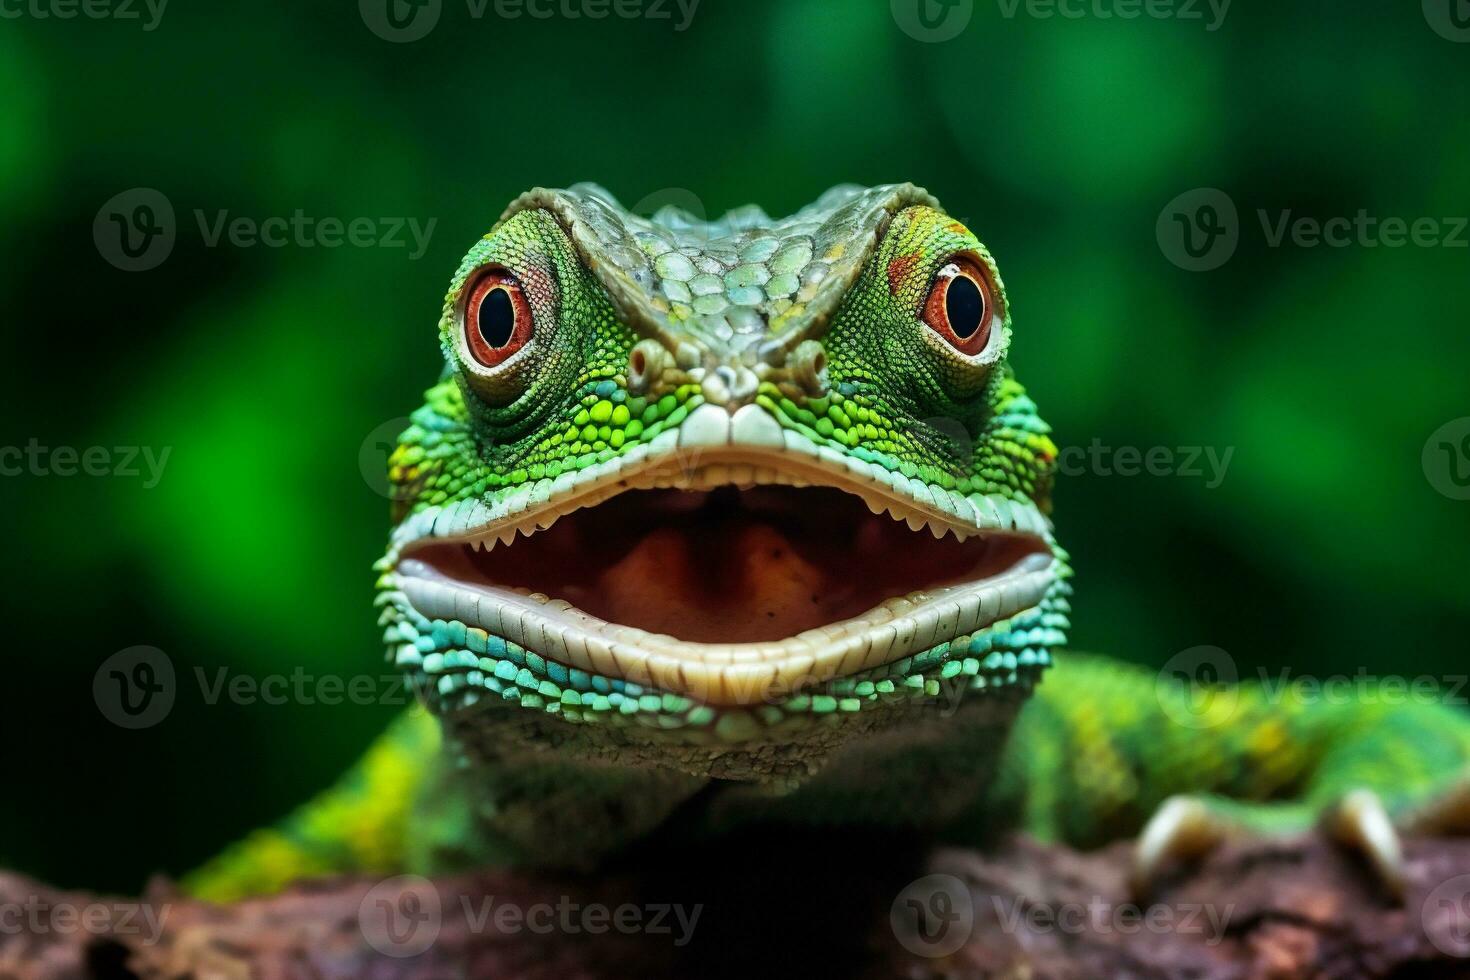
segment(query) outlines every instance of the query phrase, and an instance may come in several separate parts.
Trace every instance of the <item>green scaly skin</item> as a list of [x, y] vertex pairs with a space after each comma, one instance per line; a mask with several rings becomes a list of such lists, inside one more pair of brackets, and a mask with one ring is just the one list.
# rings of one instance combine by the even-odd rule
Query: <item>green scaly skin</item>
[[[397, 526], [378, 570], [378, 607], [389, 659], [405, 672], [427, 704], [399, 721], [343, 781], [276, 827], [257, 832], [188, 878], [192, 891], [219, 900], [275, 890], [299, 878], [339, 872], [435, 872], [486, 863], [587, 867], [655, 833], [681, 805], [683, 833], [717, 834], [750, 822], [893, 827], [975, 844], [1003, 825], [1084, 846], [1135, 833], [1174, 794], [1203, 794], [1212, 810], [1264, 832], [1303, 829], [1351, 788], [1376, 789], [1394, 813], [1406, 813], [1458, 786], [1470, 757], [1470, 720], [1445, 706], [1315, 705], [1293, 687], [1280, 696], [1243, 684], [1220, 717], [1185, 726], [1176, 719], [1199, 708], [1137, 666], [1073, 654], [1052, 661], [1068, 627], [1069, 566], [1047, 519], [1056, 446], [1007, 361], [1012, 319], [998, 270], [986, 247], [924, 192], [909, 185], [836, 189], [784, 222], [747, 207], [707, 226], [673, 210], [645, 219], [624, 212], [604, 190], [585, 186], [524, 194], [462, 261], [445, 299], [439, 332], [447, 366], [390, 458]], [[467, 605], [463, 588], [428, 595], [414, 563], [426, 544], [482, 538], [560, 510], [581, 493], [650, 475], [686, 479], [733, 454], [852, 491], [856, 486], [946, 529], [1031, 541], [1043, 565], [1019, 609], [963, 602], [848, 656], [804, 659], [778, 642], [775, 666], [735, 675], [691, 666], [698, 645], [635, 639], [580, 620], [581, 640], [551, 639], [544, 624], [572, 622], [539, 600], [495, 594]], [[532, 342], [498, 370], [479, 369], [463, 346], [465, 291], [487, 266], [516, 275], [536, 323]], [[935, 276], [959, 254], [983, 264], [996, 296], [995, 341], [976, 359], [955, 354], [920, 320]]]

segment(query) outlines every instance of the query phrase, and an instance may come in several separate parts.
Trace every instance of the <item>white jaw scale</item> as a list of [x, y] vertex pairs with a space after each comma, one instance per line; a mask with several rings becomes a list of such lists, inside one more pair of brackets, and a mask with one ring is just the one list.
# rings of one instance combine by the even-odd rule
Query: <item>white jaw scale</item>
[[860, 496], [874, 513], [886, 512], [916, 531], [926, 528], [937, 538], [950, 533], [961, 539], [982, 533], [1016, 533], [1052, 543], [1050, 523], [1029, 501], [947, 491], [845, 455], [781, 427], [762, 407], [748, 404], [732, 414], [723, 407], [702, 404], [677, 428], [608, 461], [518, 488], [493, 503], [469, 501], [413, 514], [395, 529], [386, 562], [404, 602], [431, 619], [458, 620], [573, 667], [690, 696], [711, 704], [754, 704], [789, 692], [795, 687], [881, 666], [1016, 614], [1041, 602], [1055, 575], [1050, 552], [1029, 554], [1005, 571], [980, 581], [919, 591], [885, 601], [864, 614], [775, 642], [724, 644], [690, 642], [605, 621], [543, 594], [455, 581], [411, 557], [398, 559], [412, 545], [459, 543], [485, 550], [551, 526], [560, 517], [629, 490], [650, 488], [709, 489], [722, 485], [831, 486]]

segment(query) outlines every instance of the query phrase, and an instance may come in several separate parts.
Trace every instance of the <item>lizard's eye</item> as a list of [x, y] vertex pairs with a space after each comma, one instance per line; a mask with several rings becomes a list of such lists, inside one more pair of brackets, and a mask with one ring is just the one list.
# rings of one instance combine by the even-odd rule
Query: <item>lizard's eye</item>
[[986, 350], [991, 336], [996, 310], [993, 291], [988, 277], [978, 263], [969, 257], [959, 256], [945, 265], [936, 276], [923, 311], [923, 320], [931, 330], [961, 354], [972, 357]]
[[465, 342], [470, 354], [479, 365], [489, 368], [498, 366], [524, 347], [533, 335], [533, 319], [531, 309], [520, 284], [514, 275], [503, 269], [493, 268], [482, 273], [469, 290], [464, 317]]

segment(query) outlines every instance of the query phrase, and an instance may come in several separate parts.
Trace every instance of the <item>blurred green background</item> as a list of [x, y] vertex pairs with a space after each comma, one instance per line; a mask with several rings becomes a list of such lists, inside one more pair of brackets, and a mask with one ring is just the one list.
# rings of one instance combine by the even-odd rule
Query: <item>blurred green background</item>
[[[1420, 459], [1431, 432], [1470, 412], [1470, 250], [1447, 247], [1272, 247], [1256, 215], [1443, 217], [1470, 214], [1470, 46], [1441, 35], [1417, 4], [1239, 4], [1213, 32], [1201, 20], [1037, 17], [998, 0], [974, 0], [972, 20], [950, 41], [916, 40], [886, 0], [702, 0], [687, 31], [674, 19], [471, 17], [463, 0], [446, 0], [436, 29], [414, 43], [385, 42], [350, 3], [207, 5], [176, 2], [149, 31], [139, 21], [18, 17], [0, 22], [0, 235], [6, 371], [2, 445], [172, 447], [162, 479], [22, 475], [0, 479], [7, 544], [0, 862], [64, 885], [136, 890], [151, 872], [177, 873], [326, 784], [388, 720], [392, 707], [210, 703], [195, 676], [381, 673], [369, 567], [383, 546], [388, 506], [361, 471], [382, 466], [375, 430], [408, 412], [440, 368], [434, 326], [444, 287], [460, 256], [522, 189], [596, 179], [629, 204], [674, 187], [693, 193], [711, 215], [751, 200], [786, 214], [834, 183], [909, 180], [931, 189], [996, 251], [1014, 301], [1014, 362], [1064, 446], [1235, 448], [1225, 479], [1078, 473], [1059, 485], [1056, 516], [1079, 573], [1073, 644], [1157, 664], [1199, 643], [1225, 648], [1246, 672], [1454, 674], [1465, 666], [1470, 505], [1437, 492]], [[292, 216], [437, 220], [428, 248], [210, 246], [194, 218]], [[110, 725], [92, 699], [93, 673], [114, 652], [140, 643], [166, 650], [180, 678], [167, 719], [141, 732]], [[173, 252], [150, 272], [120, 272], [100, 254], [92, 226], [105, 201], [138, 186], [161, 191], [178, 215]], [[1192, 273], [1172, 263], [1155, 230], [1166, 204], [1197, 187], [1220, 187], [1240, 209], [1239, 248], [1218, 270]]]

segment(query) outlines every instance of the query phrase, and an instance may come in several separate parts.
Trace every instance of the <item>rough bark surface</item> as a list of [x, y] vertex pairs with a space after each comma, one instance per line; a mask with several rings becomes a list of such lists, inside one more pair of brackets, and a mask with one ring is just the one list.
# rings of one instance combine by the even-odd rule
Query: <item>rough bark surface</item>
[[165, 881], [153, 885], [143, 900], [162, 927], [155, 932], [137, 901], [58, 891], [19, 876], [0, 874], [0, 978], [156, 977], [553, 978], [759, 976], [846, 977], [1125, 978], [1470, 977], [1470, 840], [1408, 841], [1409, 892], [1403, 902], [1392, 902], [1355, 859], [1318, 839], [1230, 844], [1195, 868], [1180, 868], [1156, 888], [1152, 904], [1132, 904], [1125, 886], [1127, 844], [1087, 855], [1018, 838], [983, 853], [950, 849], [896, 854], [892, 839], [741, 841], [702, 851], [645, 856], [624, 869], [595, 877], [497, 871], [440, 879], [347, 879], [304, 886], [278, 896], [221, 907], [181, 899]]

